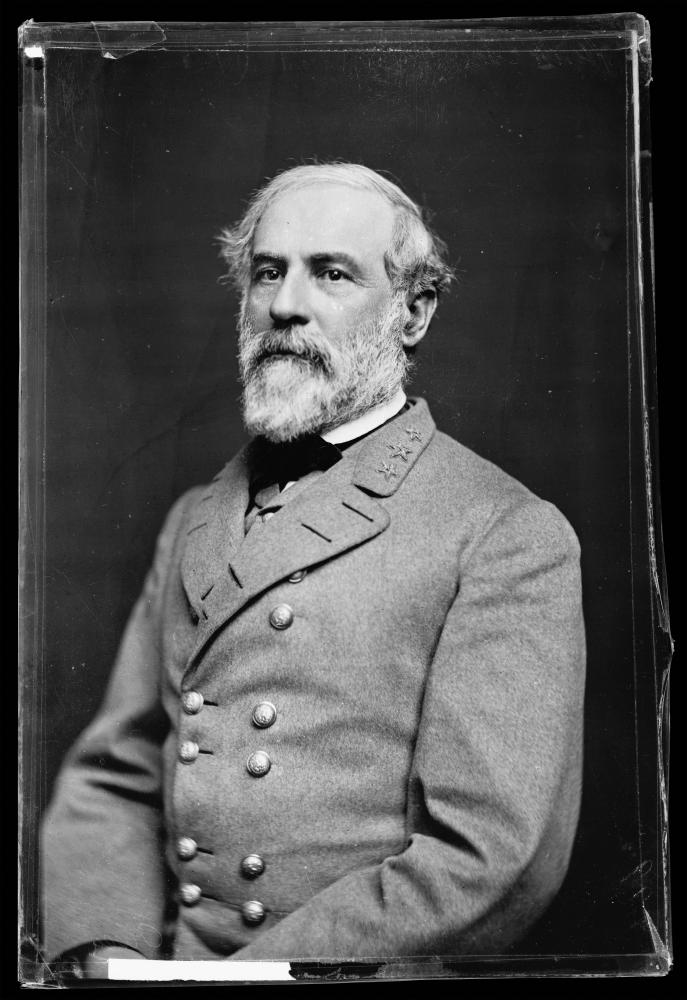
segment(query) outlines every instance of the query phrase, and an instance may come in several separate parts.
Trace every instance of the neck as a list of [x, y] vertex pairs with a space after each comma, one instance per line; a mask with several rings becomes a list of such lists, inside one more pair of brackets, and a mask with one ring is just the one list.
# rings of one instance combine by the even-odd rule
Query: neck
[[369, 432], [382, 424], [396, 414], [404, 405], [406, 401], [406, 394], [400, 387], [389, 401], [371, 408], [361, 415], [327, 430], [320, 435], [324, 440], [332, 444], [339, 444], [359, 437]]

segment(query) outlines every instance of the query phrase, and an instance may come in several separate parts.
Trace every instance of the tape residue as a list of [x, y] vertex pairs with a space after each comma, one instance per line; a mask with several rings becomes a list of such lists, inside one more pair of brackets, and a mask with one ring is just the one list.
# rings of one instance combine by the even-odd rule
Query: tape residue
[[101, 22], [91, 21], [97, 37], [103, 57], [109, 59], [118, 59], [135, 52], [147, 49], [166, 40], [165, 32], [155, 21], [127, 22], [122, 21], [112, 22]]

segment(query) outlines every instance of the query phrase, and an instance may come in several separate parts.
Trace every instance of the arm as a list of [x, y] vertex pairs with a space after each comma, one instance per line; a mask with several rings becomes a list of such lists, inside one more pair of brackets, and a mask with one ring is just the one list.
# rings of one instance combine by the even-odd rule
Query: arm
[[428, 678], [409, 787], [408, 845], [403, 852], [335, 882], [232, 956], [235, 960], [316, 958], [346, 959], [501, 952], [526, 931], [554, 897], [564, 877], [575, 831], [579, 803], [585, 649], [576, 537], [561, 515], [549, 504], [527, 499], [514, 510], [493, 516], [463, 567], [458, 595], [445, 623]]
[[108, 976], [108, 960], [113, 959], [140, 959], [145, 958], [141, 953], [130, 948], [106, 942], [92, 942], [60, 955], [54, 962], [55, 966], [59, 966], [61, 971], [75, 979], [93, 979], [106, 980]]
[[69, 754], [59, 778], [53, 799], [42, 826], [43, 919], [46, 952], [48, 961], [87, 942], [115, 942], [153, 958], [161, 941], [166, 889], [161, 843], [161, 746], [169, 726], [159, 698], [160, 671], [159, 612], [170, 561], [187, 497], [173, 507], [158, 541], [154, 562], [125, 631], [101, 710]]

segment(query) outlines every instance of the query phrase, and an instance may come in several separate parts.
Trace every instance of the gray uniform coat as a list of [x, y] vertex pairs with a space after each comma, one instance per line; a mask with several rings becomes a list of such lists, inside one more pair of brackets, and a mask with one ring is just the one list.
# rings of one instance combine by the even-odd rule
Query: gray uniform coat
[[[491, 464], [437, 431], [422, 400], [347, 451], [340, 462], [296, 491], [279, 513], [244, 536], [244, 516], [249, 498], [245, 451], [238, 454], [208, 487], [191, 491], [174, 506], [160, 535], [154, 563], [128, 625], [102, 709], [68, 757], [44, 826], [45, 937], [48, 957], [90, 940], [121, 942], [155, 958], [171, 912], [175, 958], [353, 958], [499, 952], [523, 934], [553, 898], [565, 874], [577, 820], [580, 791], [584, 650], [577, 540], [562, 514]], [[270, 725], [257, 726], [252, 710], [267, 701], [277, 712]]]

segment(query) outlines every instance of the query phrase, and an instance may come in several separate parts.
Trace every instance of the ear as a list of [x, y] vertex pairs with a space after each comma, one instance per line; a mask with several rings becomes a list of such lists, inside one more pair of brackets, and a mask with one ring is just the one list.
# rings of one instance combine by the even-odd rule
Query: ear
[[402, 335], [403, 346], [408, 348], [416, 346], [424, 336], [434, 314], [437, 304], [437, 298], [435, 290], [429, 290], [415, 295], [409, 295], [407, 302], [407, 316]]

